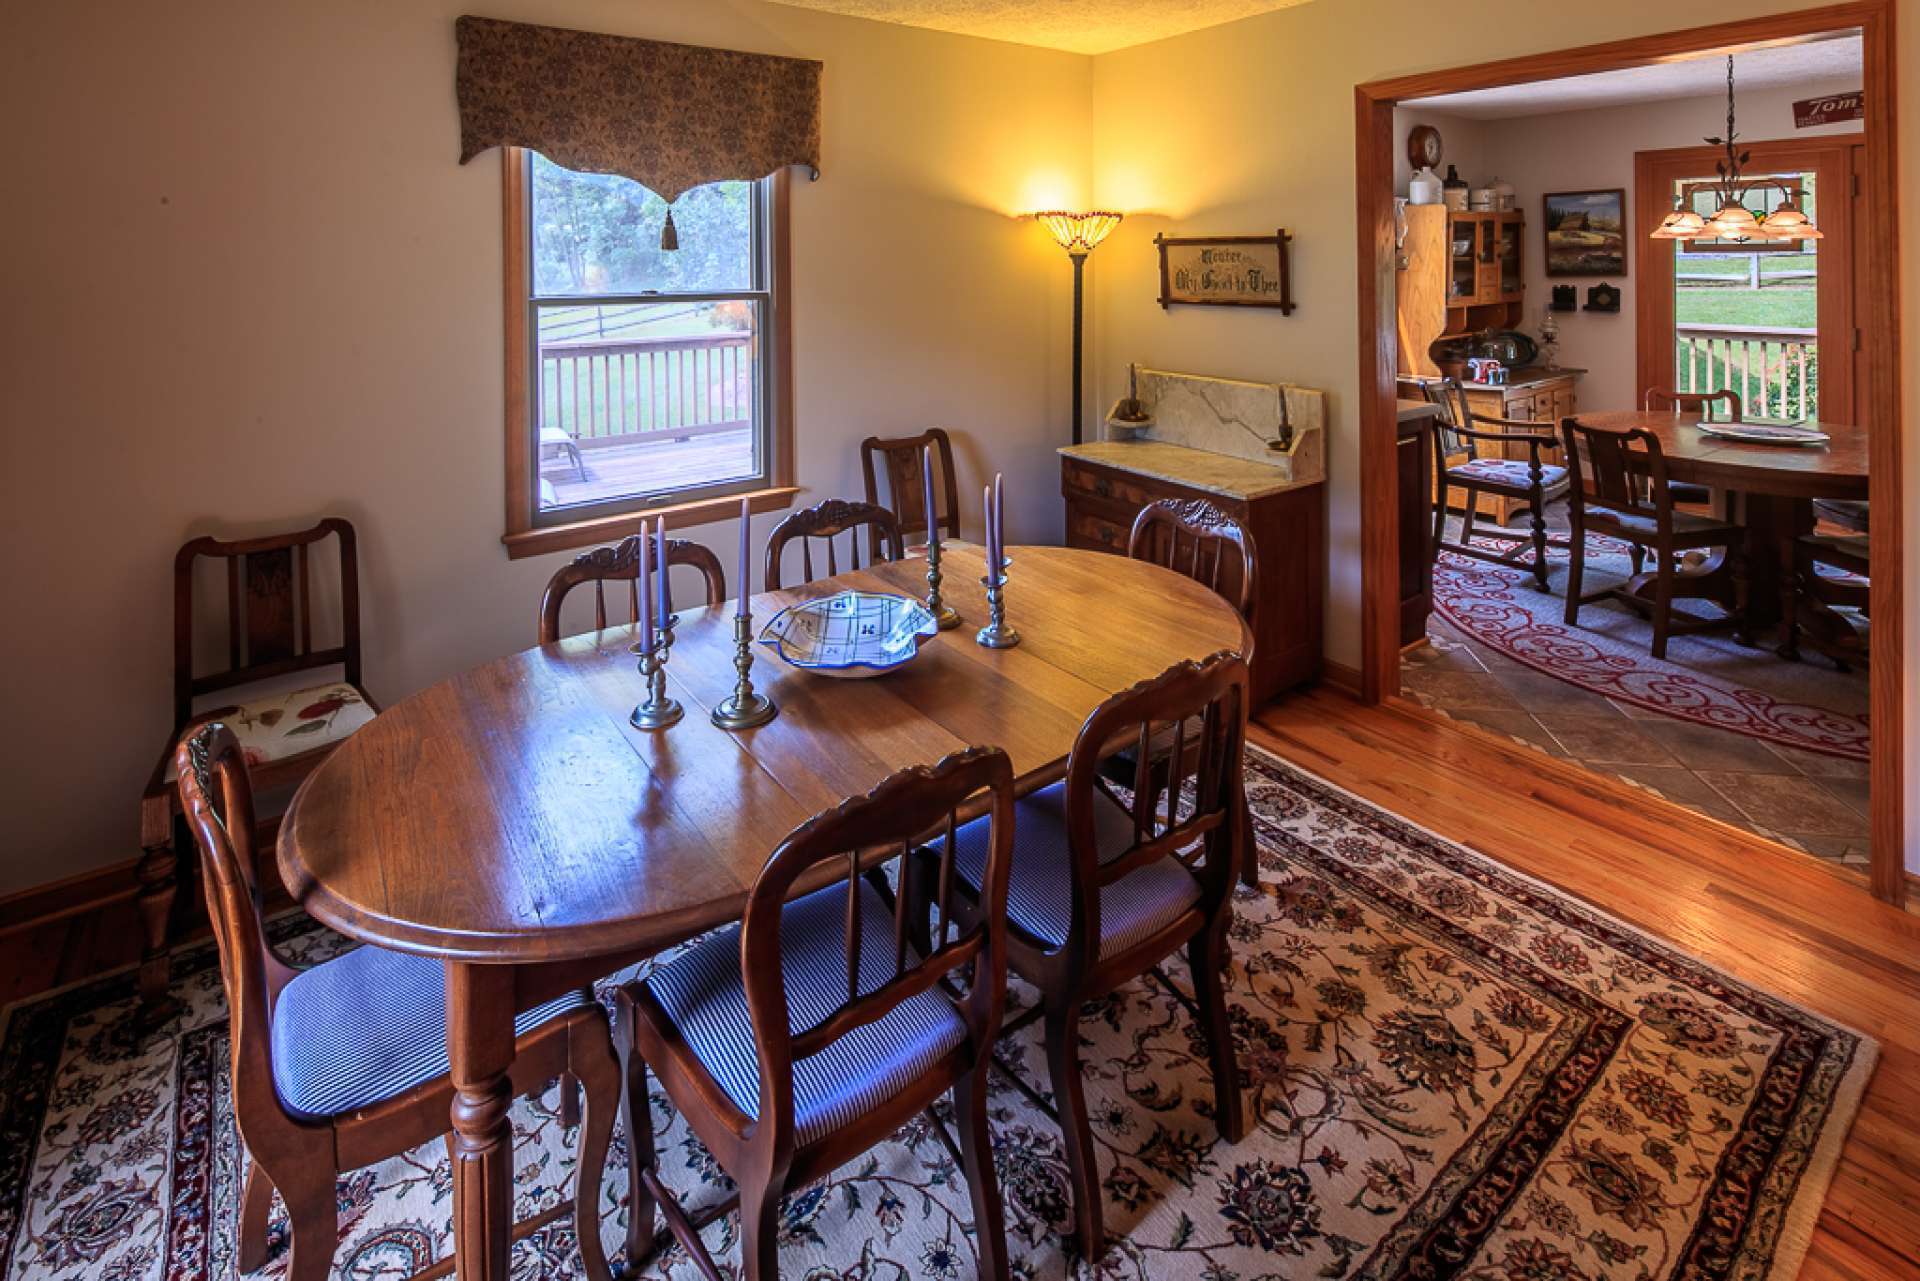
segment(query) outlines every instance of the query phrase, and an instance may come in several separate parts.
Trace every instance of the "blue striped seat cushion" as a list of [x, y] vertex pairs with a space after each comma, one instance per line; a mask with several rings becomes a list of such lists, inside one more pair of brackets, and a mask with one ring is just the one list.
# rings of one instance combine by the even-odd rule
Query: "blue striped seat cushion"
[[[449, 1073], [444, 996], [444, 966], [435, 959], [364, 946], [296, 975], [282, 991], [273, 1013], [271, 1039], [274, 1085], [285, 1109], [299, 1118], [315, 1120], [341, 1115], [388, 1100], [411, 1088]], [[520, 1014], [515, 1021], [516, 1035], [524, 1035], [558, 1015], [590, 1004], [588, 995], [577, 991]]]
[[[911, 997], [882, 1018], [841, 1036], [817, 1054], [794, 1063], [795, 1138], [802, 1145], [837, 1130], [893, 1096], [964, 1042], [967, 1029], [948, 999], [936, 989]], [[713, 932], [647, 979], [650, 989], [707, 1071], [747, 1117], [759, 1116], [759, 1062], [740, 974], [740, 925]], [[782, 919], [781, 945], [790, 1029], [798, 1035], [846, 1005], [845, 881], [787, 903]], [[872, 993], [894, 976], [892, 911], [871, 885], [861, 880], [860, 992]], [[909, 967], [918, 958], [909, 947]]]
[[[1053, 949], [1065, 943], [1070, 928], [1073, 885], [1065, 816], [1065, 782], [1041, 790], [1016, 803], [1012, 864], [1008, 895], [1008, 919], [1026, 934]], [[1117, 955], [1172, 922], [1199, 900], [1200, 886], [1185, 866], [1171, 857], [1138, 868], [1100, 893], [1101, 956]], [[1103, 863], [1123, 855], [1135, 844], [1132, 817], [1103, 792], [1095, 792], [1096, 843]], [[989, 820], [983, 817], [959, 829], [956, 869], [976, 891], [982, 882], [990, 841]]]

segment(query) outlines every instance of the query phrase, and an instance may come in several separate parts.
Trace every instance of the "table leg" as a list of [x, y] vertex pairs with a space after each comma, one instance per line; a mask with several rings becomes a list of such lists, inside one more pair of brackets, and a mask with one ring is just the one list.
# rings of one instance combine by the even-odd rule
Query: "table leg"
[[1744, 523], [1747, 531], [1746, 552], [1749, 574], [1750, 626], [1756, 628], [1774, 625], [1782, 619], [1782, 592], [1793, 583], [1795, 540], [1815, 527], [1811, 500], [1748, 493], [1743, 504]]
[[508, 1074], [514, 1057], [514, 969], [509, 965], [446, 963], [447, 1042], [455, 1094], [450, 1110], [453, 1133], [453, 1210], [455, 1259], [459, 1281], [507, 1281], [512, 1223], [513, 1136], [509, 1116], [513, 1093]]

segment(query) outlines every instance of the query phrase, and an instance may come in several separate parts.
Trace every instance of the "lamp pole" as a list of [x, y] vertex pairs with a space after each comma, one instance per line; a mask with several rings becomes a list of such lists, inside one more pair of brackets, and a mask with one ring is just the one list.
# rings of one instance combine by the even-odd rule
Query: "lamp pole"
[[1083, 441], [1083, 274], [1087, 251], [1069, 253], [1073, 264], [1072, 374], [1072, 442], [1077, 446]]

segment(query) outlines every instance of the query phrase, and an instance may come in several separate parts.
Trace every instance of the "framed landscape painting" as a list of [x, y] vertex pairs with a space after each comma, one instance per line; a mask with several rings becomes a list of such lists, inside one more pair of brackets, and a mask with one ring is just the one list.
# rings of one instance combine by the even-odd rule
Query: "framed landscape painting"
[[1551, 193], [1544, 195], [1544, 236], [1546, 274], [1551, 277], [1586, 276], [1618, 276], [1627, 274], [1624, 189], [1613, 189]]

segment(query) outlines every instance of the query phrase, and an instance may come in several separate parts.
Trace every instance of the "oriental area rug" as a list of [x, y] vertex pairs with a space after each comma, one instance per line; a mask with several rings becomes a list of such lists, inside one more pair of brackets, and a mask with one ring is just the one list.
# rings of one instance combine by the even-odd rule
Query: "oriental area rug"
[[[1671, 637], [1666, 660], [1650, 657], [1651, 622], [1617, 601], [1598, 601], [1582, 607], [1578, 627], [1564, 624], [1568, 552], [1566, 533], [1549, 534], [1550, 593], [1536, 590], [1530, 572], [1442, 552], [1434, 567], [1434, 609], [1469, 637], [1513, 661], [1618, 702], [1807, 751], [1861, 761], [1869, 759], [1869, 681], [1863, 668], [1845, 674], [1809, 649], [1797, 664], [1776, 656], [1770, 627], [1757, 647], [1740, 646], [1728, 628]], [[1632, 572], [1627, 543], [1589, 534], [1583, 588], [1589, 592], [1624, 581]], [[1674, 610], [1699, 618], [1718, 618], [1722, 612], [1709, 601], [1676, 601]], [[1509, 544], [1476, 539], [1476, 545], [1502, 552]]]
[[[1470, 1278], [1474, 1281], [1790, 1278], [1796, 1271], [1878, 1047], [1871, 1041], [1714, 970], [1556, 891], [1384, 813], [1269, 756], [1250, 750], [1248, 783], [1261, 847], [1262, 889], [1240, 895], [1233, 934], [1232, 1019], [1253, 1131], [1234, 1148], [1216, 1138], [1206, 1052], [1181, 998], [1189, 978], [1182, 958], [1088, 1009], [1081, 1026], [1112, 1250], [1091, 1269], [1071, 1251], [1065, 1156], [1053, 1123], [1003, 1080], [991, 1091], [993, 1137], [1018, 1278]], [[238, 1187], [246, 1166], [227, 1080], [228, 1029], [214, 957], [205, 947], [176, 954], [176, 986], [188, 1013], [138, 1046], [127, 1037], [132, 975], [94, 981], [11, 1009], [0, 1060], [0, 1276], [13, 1281], [178, 1281], [234, 1278]], [[923, 1121], [786, 1203], [780, 1272], [806, 1281], [972, 1277], [976, 1261], [965, 1180]], [[451, 1201], [446, 1149], [435, 1143], [339, 1180], [338, 1277], [401, 1278], [448, 1251]], [[569, 1195], [575, 1152], [552, 1091], [515, 1105], [517, 1212], [522, 1218]], [[665, 1177], [693, 1207], [721, 1199], [725, 1179], [657, 1092], [652, 1102]], [[571, 1229], [552, 1225], [516, 1247], [517, 1278], [577, 1276]], [[297, 915], [276, 922], [278, 946], [305, 963], [338, 951], [342, 942]], [[611, 1251], [625, 1230], [624, 1143], [617, 1135], [605, 1190], [604, 1231]], [[1002, 1047], [1006, 1066], [1045, 1090], [1038, 1026]], [[738, 1268], [730, 1219], [706, 1229], [724, 1268]], [[654, 1259], [644, 1275], [694, 1276], [678, 1249]], [[262, 1276], [283, 1275], [287, 1256], [279, 1246]]]

